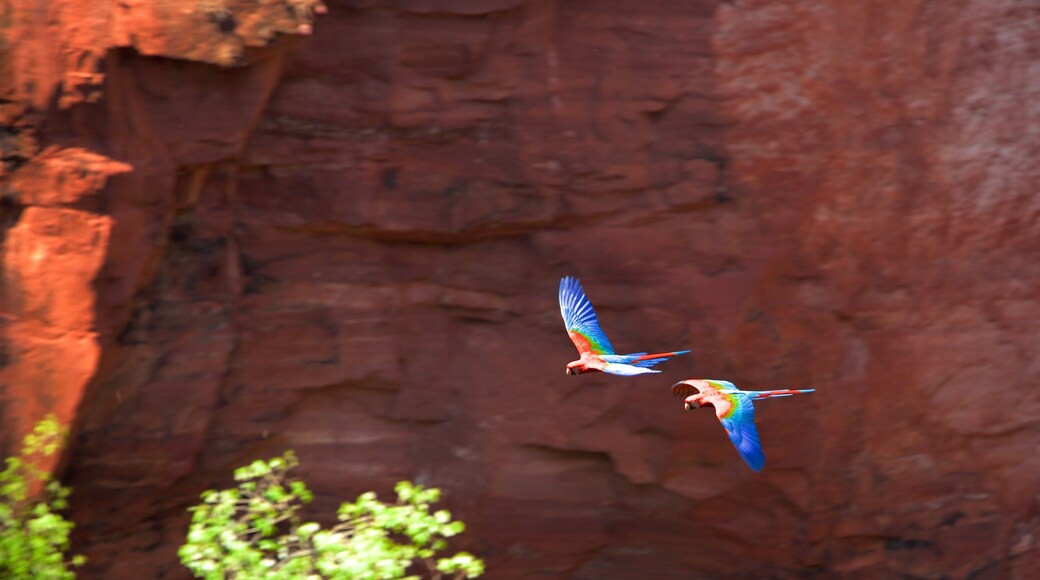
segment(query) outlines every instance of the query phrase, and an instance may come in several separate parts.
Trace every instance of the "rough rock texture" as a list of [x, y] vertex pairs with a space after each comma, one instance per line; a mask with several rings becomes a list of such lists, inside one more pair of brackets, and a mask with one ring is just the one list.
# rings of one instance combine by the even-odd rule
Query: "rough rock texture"
[[[1035, 578], [1040, 574], [1040, 419], [1039, 362], [1040, 130], [1040, 10], [1013, 0], [827, 2], [615, 0], [593, 2], [418, 0], [332, 2], [311, 26], [316, 3], [266, 0], [96, 3], [7, 0], [0, 5], [0, 214], [3, 226], [3, 373], [0, 377], [0, 452], [49, 410], [73, 422], [77, 437], [63, 462], [89, 578], [187, 577], [174, 556], [198, 491], [227, 483], [232, 466], [295, 448], [318, 495], [314, 514], [328, 513], [340, 500], [408, 478], [445, 489], [447, 505], [470, 526], [461, 544], [487, 559], [492, 578], [893, 577]], [[623, 350], [695, 348], [695, 356], [671, 360], [658, 378], [565, 377], [562, 366], [574, 355], [554, 304], [558, 278], [567, 273], [581, 277], [614, 344]], [[769, 463], [761, 475], [747, 471], [709, 411], [685, 414], [666, 386], [689, 376], [725, 377], [749, 387], [812, 386], [816, 394], [759, 403], [757, 418]]]

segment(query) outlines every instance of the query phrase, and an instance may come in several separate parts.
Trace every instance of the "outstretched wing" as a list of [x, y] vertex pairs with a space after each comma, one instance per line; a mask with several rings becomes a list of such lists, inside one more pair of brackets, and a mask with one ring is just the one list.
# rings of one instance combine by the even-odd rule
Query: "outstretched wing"
[[706, 381], [699, 379], [689, 379], [675, 383], [672, 385], [671, 389], [674, 395], [685, 397], [699, 392], [703, 393], [705, 388], [712, 389], [711, 385]]
[[579, 281], [572, 277], [568, 276], [561, 279], [559, 291], [559, 300], [561, 311], [565, 326], [572, 341], [580, 353], [590, 352], [597, 355], [614, 354], [614, 349], [600, 327], [591, 303], [585, 295]]
[[718, 416], [720, 421], [738, 452], [750, 468], [756, 472], [761, 470], [765, 463], [765, 458], [754, 421], [754, 410], [752, 399], [744, 393], [722, 393], [722, 396], [730, 402], [730, 408]]

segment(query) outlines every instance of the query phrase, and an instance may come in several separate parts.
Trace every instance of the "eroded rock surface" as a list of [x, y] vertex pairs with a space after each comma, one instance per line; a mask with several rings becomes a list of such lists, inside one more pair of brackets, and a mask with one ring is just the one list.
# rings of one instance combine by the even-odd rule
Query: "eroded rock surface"
[[[7, 0], [0, 35], [3, 256], [3, 354], [0, 451], [49, 410], [74, 423], [76, 437], [63, 462], [88, 577], [186, 577], [175, 556], [199, 490], [228, 483], [231, 467], [293, 448], [317, 494], [313, 514], [330, 513], [338, 502], [406, 478], [443, 488], [449, 508], [470, 525], [461, 545], [486, 558], [493, 577], [629, 578], [874, 576], [1033, 578], [1039, 573], [1040, 401], [1034, 352], [1040, 341], [1038, 177], [1040, 86], [1033, 73], [1040, 13], [1012, 1], [809, 3], [789, 1], [683, 2], [433, 1], [349, 2], [250, 1], [104, 4]], [[563, 274], [580, 276], [614, 344], [621, 350], [695, 348], [650, 377], [564, 376], [572, 353], [554, 299]], [[709, 410], [685, 415], [667, 388], [675, 379], [723, 377], [750, 388], [814, 386], [814, 395], [760, 402], [756, 414], [768, 461], [761, 475], [747, 471]]]

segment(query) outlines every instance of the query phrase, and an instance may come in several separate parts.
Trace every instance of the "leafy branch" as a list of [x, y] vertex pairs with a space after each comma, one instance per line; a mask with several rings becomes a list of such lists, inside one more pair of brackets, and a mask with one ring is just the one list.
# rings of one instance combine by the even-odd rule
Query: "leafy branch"
[[38, 465], [39, 461], [56, 453], [62, 448], [67, 433], [54, 416], [50, 415], [35, 426], [33, 431], [24, 438], [20, 454], [4, 459], [5, 469], [0, 472], [0, 577], [20, 580], [40, 578], [62, 580], [75, 578], [71, 568], [82, 565], [86, 558], [78, 555], [66, 560], [65, 554], [69, 547], [68, 537], [74, 525], [57, 513], [67, 508], [70, 489], [53, 480], [52, 475]]
[[397, 503], [390, 505], [380, 502], [374, 493], [364, 493], [353, 503], [342, 503], [337, 513], [338, 524], [325, 529], [315, 522], [301, 522], [297, 512], [314, 497], [302, 481], [289, 478], [286, 473], [299, 464], [292, 451], [268, 461], [256, 461], [235, 471], [236, 488], [203, 492], [202, 503], [192, 508], [193, 516], [186, 543], [179, 550], [181, 560], [196, 576], [210, 580], [233, 578], [315, 578], [370, 580], [413, 579], [419, 576], [405, 576], [414, 565], [424, 566], [431, 579], [475, 578], [484, 572], [484, 562], [463, 551], [450, 557], [436, 557], [447, 548], [447, 539], [462, 532], [465, 524], [453, 520], [447, 510], [430, 511], [430, 506], [441, 498], [439, 490], [401, 481], [396, 485]]

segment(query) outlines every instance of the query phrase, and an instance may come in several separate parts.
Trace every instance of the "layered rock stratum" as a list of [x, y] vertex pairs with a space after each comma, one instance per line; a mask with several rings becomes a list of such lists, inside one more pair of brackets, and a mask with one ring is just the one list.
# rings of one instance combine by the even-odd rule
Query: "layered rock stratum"
[[[328, 12], [305, 0], [75, 1], [4, 0], [0, 5], [0, 209], [3, 263], [0, 451], [9, 452], [34, 421], [52, 411], [73, 426], [72, 444], [55, 468], [74, 490], [75, 547], [90, 558], [83, 577], [187, 578], [175, 555], [199, 491], [228, 484], [232, 467], [293, 448], [316, 495], [315, 518], [369, 488], [386, 494], [400, 478], [441, 487], [448, 507], [470, 526], [459, 545], [487, 559], [490, 578], [1040, 578], [1040, 358], [1040, 163], [1039, 10], [1014, 0], [730, 1], [393, 0], [328, 2]], [[567, 273], [581, 278], [613, 343], [622, 351], [693, 348], [650, 377], [564, 376], [572, 352], [555, 304], [558, 279]], [[769, 463], [760, 475], [745, 468], [709, 410], [686, 414], [667, 386], [687, 377], [727, 378], [746, 388], [816, 387], [813, 395], [761, 402], [756, 416]]]

